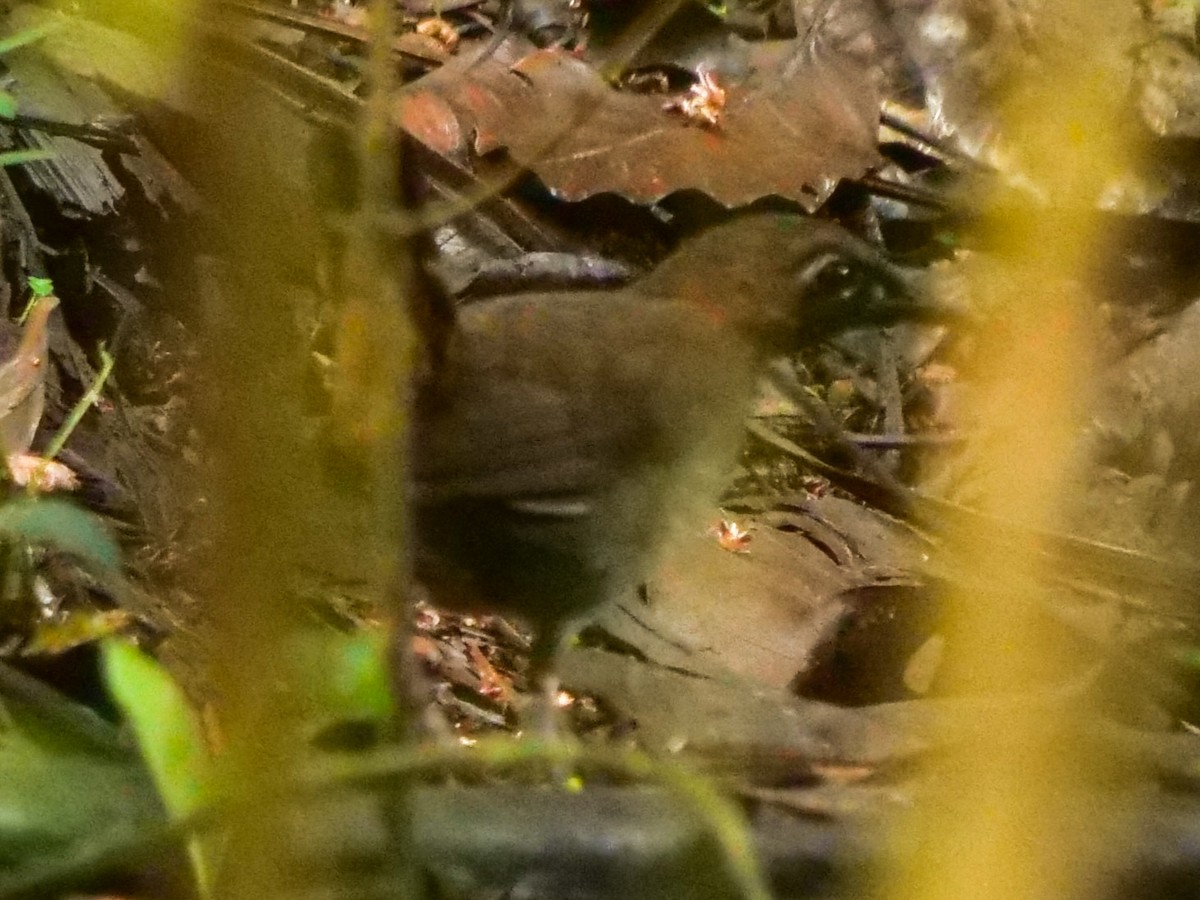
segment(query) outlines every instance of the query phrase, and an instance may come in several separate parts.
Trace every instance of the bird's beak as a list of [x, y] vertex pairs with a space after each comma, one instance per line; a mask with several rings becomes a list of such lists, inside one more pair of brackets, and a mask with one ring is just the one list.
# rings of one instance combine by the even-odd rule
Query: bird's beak
[[825, 295], [809, 299], [804, 308], [806, 343], [822, 340], [849, 329], [871, 327], [886, 327], [905, 322], [933, 324], [972, 328], [979, 324], [978, 316], [965, 304], [948, 298], [935, 296], [924, 282], [923, 273], [909, 273], [891, 264], [880, 266], [878, 260], [871, 260], [869, 275], [862, 289], [846, 294]]

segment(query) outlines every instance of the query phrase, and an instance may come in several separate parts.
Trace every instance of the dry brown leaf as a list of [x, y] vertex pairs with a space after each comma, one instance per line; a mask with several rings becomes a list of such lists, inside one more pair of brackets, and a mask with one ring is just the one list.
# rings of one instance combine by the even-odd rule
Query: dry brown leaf
[[503, 149], [540, 177], [553, 193], [567, 200], [581, 200], [601, 192], [615, 192], [635, 202], [650, 203], [683, 189], [701, 190], [727, 206], [744, 205], [766, 196], [785, 196], [811, 210], [823, 203], [841, 179], [859, 177], [878, 162], [877, 143], [878, 101], [864, 72], [839, 56], [784, 61], [753, 71], [740, 82], [713, 71], [724, 93], [719, 128], [696, 124], [673, 109], [668, 95], [624, 92], [611, 88], [589, 64], [562, 50], [539, 50], [508, 66], [500, 55], [476, 64], [469, 53], [419, 82], [400, 97], [394, 112], [400, 125], [435, 151], [466, 158], [469, 148], [482, 155]]
[[9, 474], [14, 484], [20, 487], [27, 487], [38, 493], [45, 493], [62, 490], [71, 491], [78, 489], [80, 483], [75, 473], [65, 464], [28, 453], [18, 453], [7, 456], [6, 461]]
[[718, 544], [723, 550], [736, 553], [749, 553], [748, 544], [753, 540], [749, 529], [744, 529], [735, 521], [723, 519], [709, 529], [709, 533], [715, 536]]

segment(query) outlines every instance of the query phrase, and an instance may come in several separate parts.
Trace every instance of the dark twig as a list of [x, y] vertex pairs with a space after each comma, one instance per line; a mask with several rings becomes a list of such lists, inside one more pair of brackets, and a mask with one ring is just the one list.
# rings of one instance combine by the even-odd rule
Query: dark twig
[[136, 154], [140, 152], [138, 145], [128, 131], [131, 122], [127, 120], [117, 120], [111, 123], [94, 122], [78, 124], [70, 123], [23, 114], [18, 114], [0, 123], [27, 130], [38, 131], [48, 134], [71, 138], [102, 150], [115, 150], [123, 153]]

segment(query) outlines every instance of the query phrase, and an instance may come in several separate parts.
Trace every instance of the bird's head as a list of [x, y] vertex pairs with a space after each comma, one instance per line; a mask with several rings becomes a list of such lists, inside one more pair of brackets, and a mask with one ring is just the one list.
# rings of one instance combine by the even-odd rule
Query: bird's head
[[752, 214], [714, 227], [687, 241], [644, 281], [649, 290], [693, 304], [699, 312], [748, 335], [767, 351], [794, 351], [850, 328], [917, 320], [945, 321], [956, 313], [918, 295], [900, 270], [873, 247], [833, 222], [792, 214]]

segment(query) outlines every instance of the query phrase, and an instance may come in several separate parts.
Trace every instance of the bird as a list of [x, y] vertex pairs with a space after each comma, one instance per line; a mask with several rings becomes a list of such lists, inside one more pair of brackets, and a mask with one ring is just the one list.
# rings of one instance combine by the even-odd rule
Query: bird
[[[904, 274], [878, 250], [832, 221], [787, 213], [753, 213], [712, 227], [689, 239], [648, 274], [622, 289], [538, 292], [489, 298], [461, 306], [438, 376], [416, 396], [412, 458], [416, 577], [437, 606], [465, 612], [494, 612], [522, 621], [531, 628], [530, 677], [545, 693], [556, 689], [555, 662], [559, 648], [590, 612], [644, 583], [674, 521], [716, 498], [740, 451], [745, 419], [769, 358], [803, 349], [849, 327], [942, 317], [944, 311], [915, 294]], [[881, 288], [853, 301], [829, 288], [830, 266], [861, 266]]]

